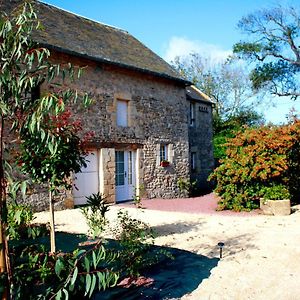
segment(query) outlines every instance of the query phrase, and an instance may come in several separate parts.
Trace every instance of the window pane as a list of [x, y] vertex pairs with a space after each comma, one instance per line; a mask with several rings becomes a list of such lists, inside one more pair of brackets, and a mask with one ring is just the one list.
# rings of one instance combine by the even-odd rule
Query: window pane
[[128, 154], [128, 184], [132, 184], [132, 151], [129, 151]]
[[125, 127], [128, 126], [128, 121], [127, 123], [128, 116], [128, 101], [118, 100], [117, 101], [117, 126]]
[[160, 161], [167, 160], [168, 160], [168, 152], [167, 145], [161, 145], [160, 148]]
[[116, 151], [116, 165], [115, 163], [116, 170], [116, 174], [115, 176], [116, 180], [116, 184], [117, 186], [122, 185], [124, 185], [125, 181], [125, 176], [124, 168], [125, 170], [124, 159], [124, 152], [122, 151]]

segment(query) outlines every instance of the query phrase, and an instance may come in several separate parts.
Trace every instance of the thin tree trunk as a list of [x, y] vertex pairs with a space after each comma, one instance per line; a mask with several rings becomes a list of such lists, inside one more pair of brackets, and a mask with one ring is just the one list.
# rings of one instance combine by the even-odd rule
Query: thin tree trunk
[[[4, 172], [3, 159], [4, 161], [3, 152], [3, 146], [4, 142], [3, 139], [4, 123], [4, 119], [1, 115], [0, 128], [0, 219], [1, 217], [0, 224], [0, 246], [1, 244], [0, 251], [0, 274], [7, 272], [8, 274], [8, 284], [11, 280], [11, 272], [10, 268], [8, 250], [8, 246], [6, 234], [7, 224], [7, 216], [6, 193], [6, 182], [4, 176]], [[3, 292], [2, 299], [5, 300], [9, 298], [9, 284]]]
[[53, 197], [51, 189], [49, 187], [49, 199], [50, 217], [50, 249], [51, 253], [55, 253], [56, 252], [55, 237], [55, 229], [54, 214], [53, 201]]

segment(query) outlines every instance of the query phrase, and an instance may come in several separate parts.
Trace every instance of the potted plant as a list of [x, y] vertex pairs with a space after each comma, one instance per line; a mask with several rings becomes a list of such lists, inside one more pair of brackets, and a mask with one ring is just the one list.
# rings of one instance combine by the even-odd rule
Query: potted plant
[[283, 184], [279, 184], [275, 185], [275, 184], [267, 187], [263, 187], [260, 191], [260, 208], [263, 212], [264, 214], [271, 215], [289, 215], [291, 212], [290, 198], [290, 194], [287, 188]]
[[163, 160], [160, 162], [160, 166], [164, 167], [168, 167], [170, 163], [168, 160]]

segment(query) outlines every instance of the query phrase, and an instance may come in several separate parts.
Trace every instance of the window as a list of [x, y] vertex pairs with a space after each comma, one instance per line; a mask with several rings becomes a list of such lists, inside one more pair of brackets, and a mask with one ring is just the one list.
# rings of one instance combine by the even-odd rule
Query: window
[[116, 167], [115, 165], [116, 171], [115, 179], [116, 181], [116, 186], [123, 186], [125, 183], [125, 162], [124, 151], [116, 151], [116, 162], [115, 160]]
[[168, 146], [163, 144], [161, 144], [160, 147], [160, 162], [165, 161], [163, 160], [168, 160]]
[[190, 126], [194, 126], [195, 124], [195, 103], [191, 102], [190, 103]]
[[191, 152], [191, 170], [194, 171], [196, 170], [196, 152]]
[[117, 126], [123, 127], [127, 127], [128, 125], [128, 101], [122, 100], [117, 100], [117, 112], [116, 114]]

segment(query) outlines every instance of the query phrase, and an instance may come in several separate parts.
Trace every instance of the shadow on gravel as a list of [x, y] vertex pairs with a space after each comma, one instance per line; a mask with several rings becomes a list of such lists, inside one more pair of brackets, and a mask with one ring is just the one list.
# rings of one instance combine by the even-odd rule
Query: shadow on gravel
[[[157, 264], [141, 272], [143, 276], [154, 279], [153, 285], [147, 286], [141, 286], [137, 287], [133, 286], [129, 288], [121, 287], [116, 287], [96, 293], [93, 300], [138, 300], [149, 299], [147, 300], [174, 299], [179, 298], [195, 290], [203, 280], [209, 277], [212, 269], [218, 265], [219, 258], [210, 258], [187, 251], [175, 248], [155, 246], [151, 246], [151, 252], [154, 254], [162, 251], [166, 251], [172, 255], [174, 259], [165, 257]], [[87, 241], [86, 235], [80, 234], [74, 234], [63, 232], [56, 232], [56, 241], [57, 249], [65, 252], [69, 252], [79, 247], [80, 243]], [[44, 244], [48, 249], [49, 245], [49, 236], [45, 236], [34, 240], [34, 242]], [[106, 247], [113, 248], [117, 247], [116, 241], [112, 240], [107, 240]], [[33, 241], [26, 240], [25, 244], [31, 244]], [[87, 249], [91, 246], [83, 247]]]
[[183, 233], [191, 231], [200, 226], [206, 224], [206, 222], [201, 222], [197, 221], [199, 222], [177, 222], [179, 223], [164, 224], [150, 227], [154, 230], [155, 234], [155, 236], [166, 236], [172, 234], [179, 233]]
[[149, 277], [154, 279], [154, 283], [150, 286], [124, 288], [118, 287], [113, 288], [95, 295], [94, 300], [120, 300], [138, 300], [147, 299], [152, 300], [180, 298], [186, 294], [190, 293], [196, 289], [202, 281], [210, 276], [211, 270], [217, 266], [219, 259], [215, 258], [210, 258], [187, 251], [174, 248], [153, 246], [155, 252], [159, 249], [168, 251], [173, 255], [174, 259], [167, 258], [143, 273], [144, 277]]

